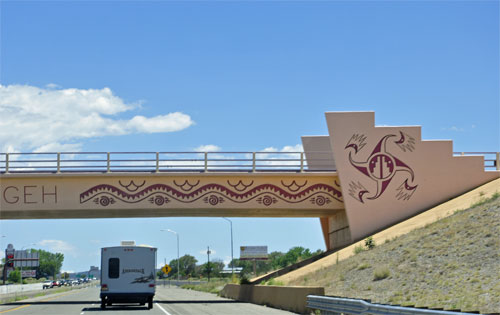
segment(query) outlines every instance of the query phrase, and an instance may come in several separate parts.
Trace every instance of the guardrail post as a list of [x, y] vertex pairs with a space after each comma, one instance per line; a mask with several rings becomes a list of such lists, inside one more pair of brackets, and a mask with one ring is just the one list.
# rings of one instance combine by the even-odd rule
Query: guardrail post
[[204, 155], [204, 172], [207, 172], [208, 170], [208, 152], [205, 152]]
[[110, 173], [110, 152], [107, 152], [107, 173]]
[[253, 155], [252, 160], [252, 172], [255, 172], [256, 170], [256, 153], [254, 152], [251, 154]]
[[57, 152], [57, 173], [60, 173], [60, 161], [61, 163], [60, 158], [60, 152]]
[[500, 152], [497, 152], [496, 155], [496, 170], [499, 170], [500, 172]]
[[304, 170], [304, 152], [301, 152], [300, 155], [300, 172], [302, 173]]
[[5, 173], [9, 173], [9, 153], [6, 153], [5, 168]]
[[156, 173], [160, 172], [159, 171], [159, 152], [156, 152]]

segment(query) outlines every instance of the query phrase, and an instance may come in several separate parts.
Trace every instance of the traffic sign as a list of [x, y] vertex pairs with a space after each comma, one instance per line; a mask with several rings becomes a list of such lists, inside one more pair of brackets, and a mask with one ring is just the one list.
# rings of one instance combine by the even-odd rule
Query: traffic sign
[[167, 264], [164, 266], [163, 266], [161, 270], [162, 270], [162, 272], [168, 275], [168, 273], [173, 269]]

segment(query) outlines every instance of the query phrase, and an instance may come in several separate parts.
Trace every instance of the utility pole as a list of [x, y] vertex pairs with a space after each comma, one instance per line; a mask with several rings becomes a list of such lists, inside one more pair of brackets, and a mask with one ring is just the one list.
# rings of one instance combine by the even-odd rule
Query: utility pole
[[207, 247], [207, 270], [208, 278], [208, 282], [210, 282], [210, 262], [209, 257], [210, 259], [210, 253], [211, 253], [208, 245]]

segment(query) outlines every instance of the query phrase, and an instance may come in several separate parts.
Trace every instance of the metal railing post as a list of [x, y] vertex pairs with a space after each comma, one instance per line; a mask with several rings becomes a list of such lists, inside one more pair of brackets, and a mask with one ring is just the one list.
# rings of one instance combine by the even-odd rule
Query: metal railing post
[[256, 170], [256, 152], [252, 152], [253, 157], [252, 160], [252, 172], [255, 172]]
[[9, 173], [9, 153], [6, 153], [5, 164], [5, 173]]
[[496, 170], [499, 170], [500, 172], [500, 152], [497, 152], [496, 155]]
[[107, 152], [107, 173], [110, 173], [110, 152]]
[[160, 172], [159, 171], [159, 152], [156, 152], [156, 173]]
[[304, 170], [304, 152], [301, 152], [300, 155], [300, 172], [302, 173]]
[[61, 163], [60, 158], [60, 152], [57, 152], [57, 173], [60, 173], [60, 161]]
[[208, 170], [208, 152], [205, 152], [204, 155], [204, 171], [207, 172]]

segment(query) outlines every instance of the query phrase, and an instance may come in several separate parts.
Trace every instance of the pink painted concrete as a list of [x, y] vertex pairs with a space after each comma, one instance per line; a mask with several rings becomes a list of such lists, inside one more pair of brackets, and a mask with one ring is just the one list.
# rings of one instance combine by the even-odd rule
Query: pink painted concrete
[[331, 146], [339, 177], [352, 241], [357, 241], [379, 230], [413, 216], [431, 207], [472, 189], [480, 185], [500, 177], [500, 171], [484, 171], [484, 158], [480, 156], [453, 156], [452, 141], [421, 141], [421, 128], [417, 126], [393, 127], [375, 127], [374, 112], [327, 112], [326, 116]]

